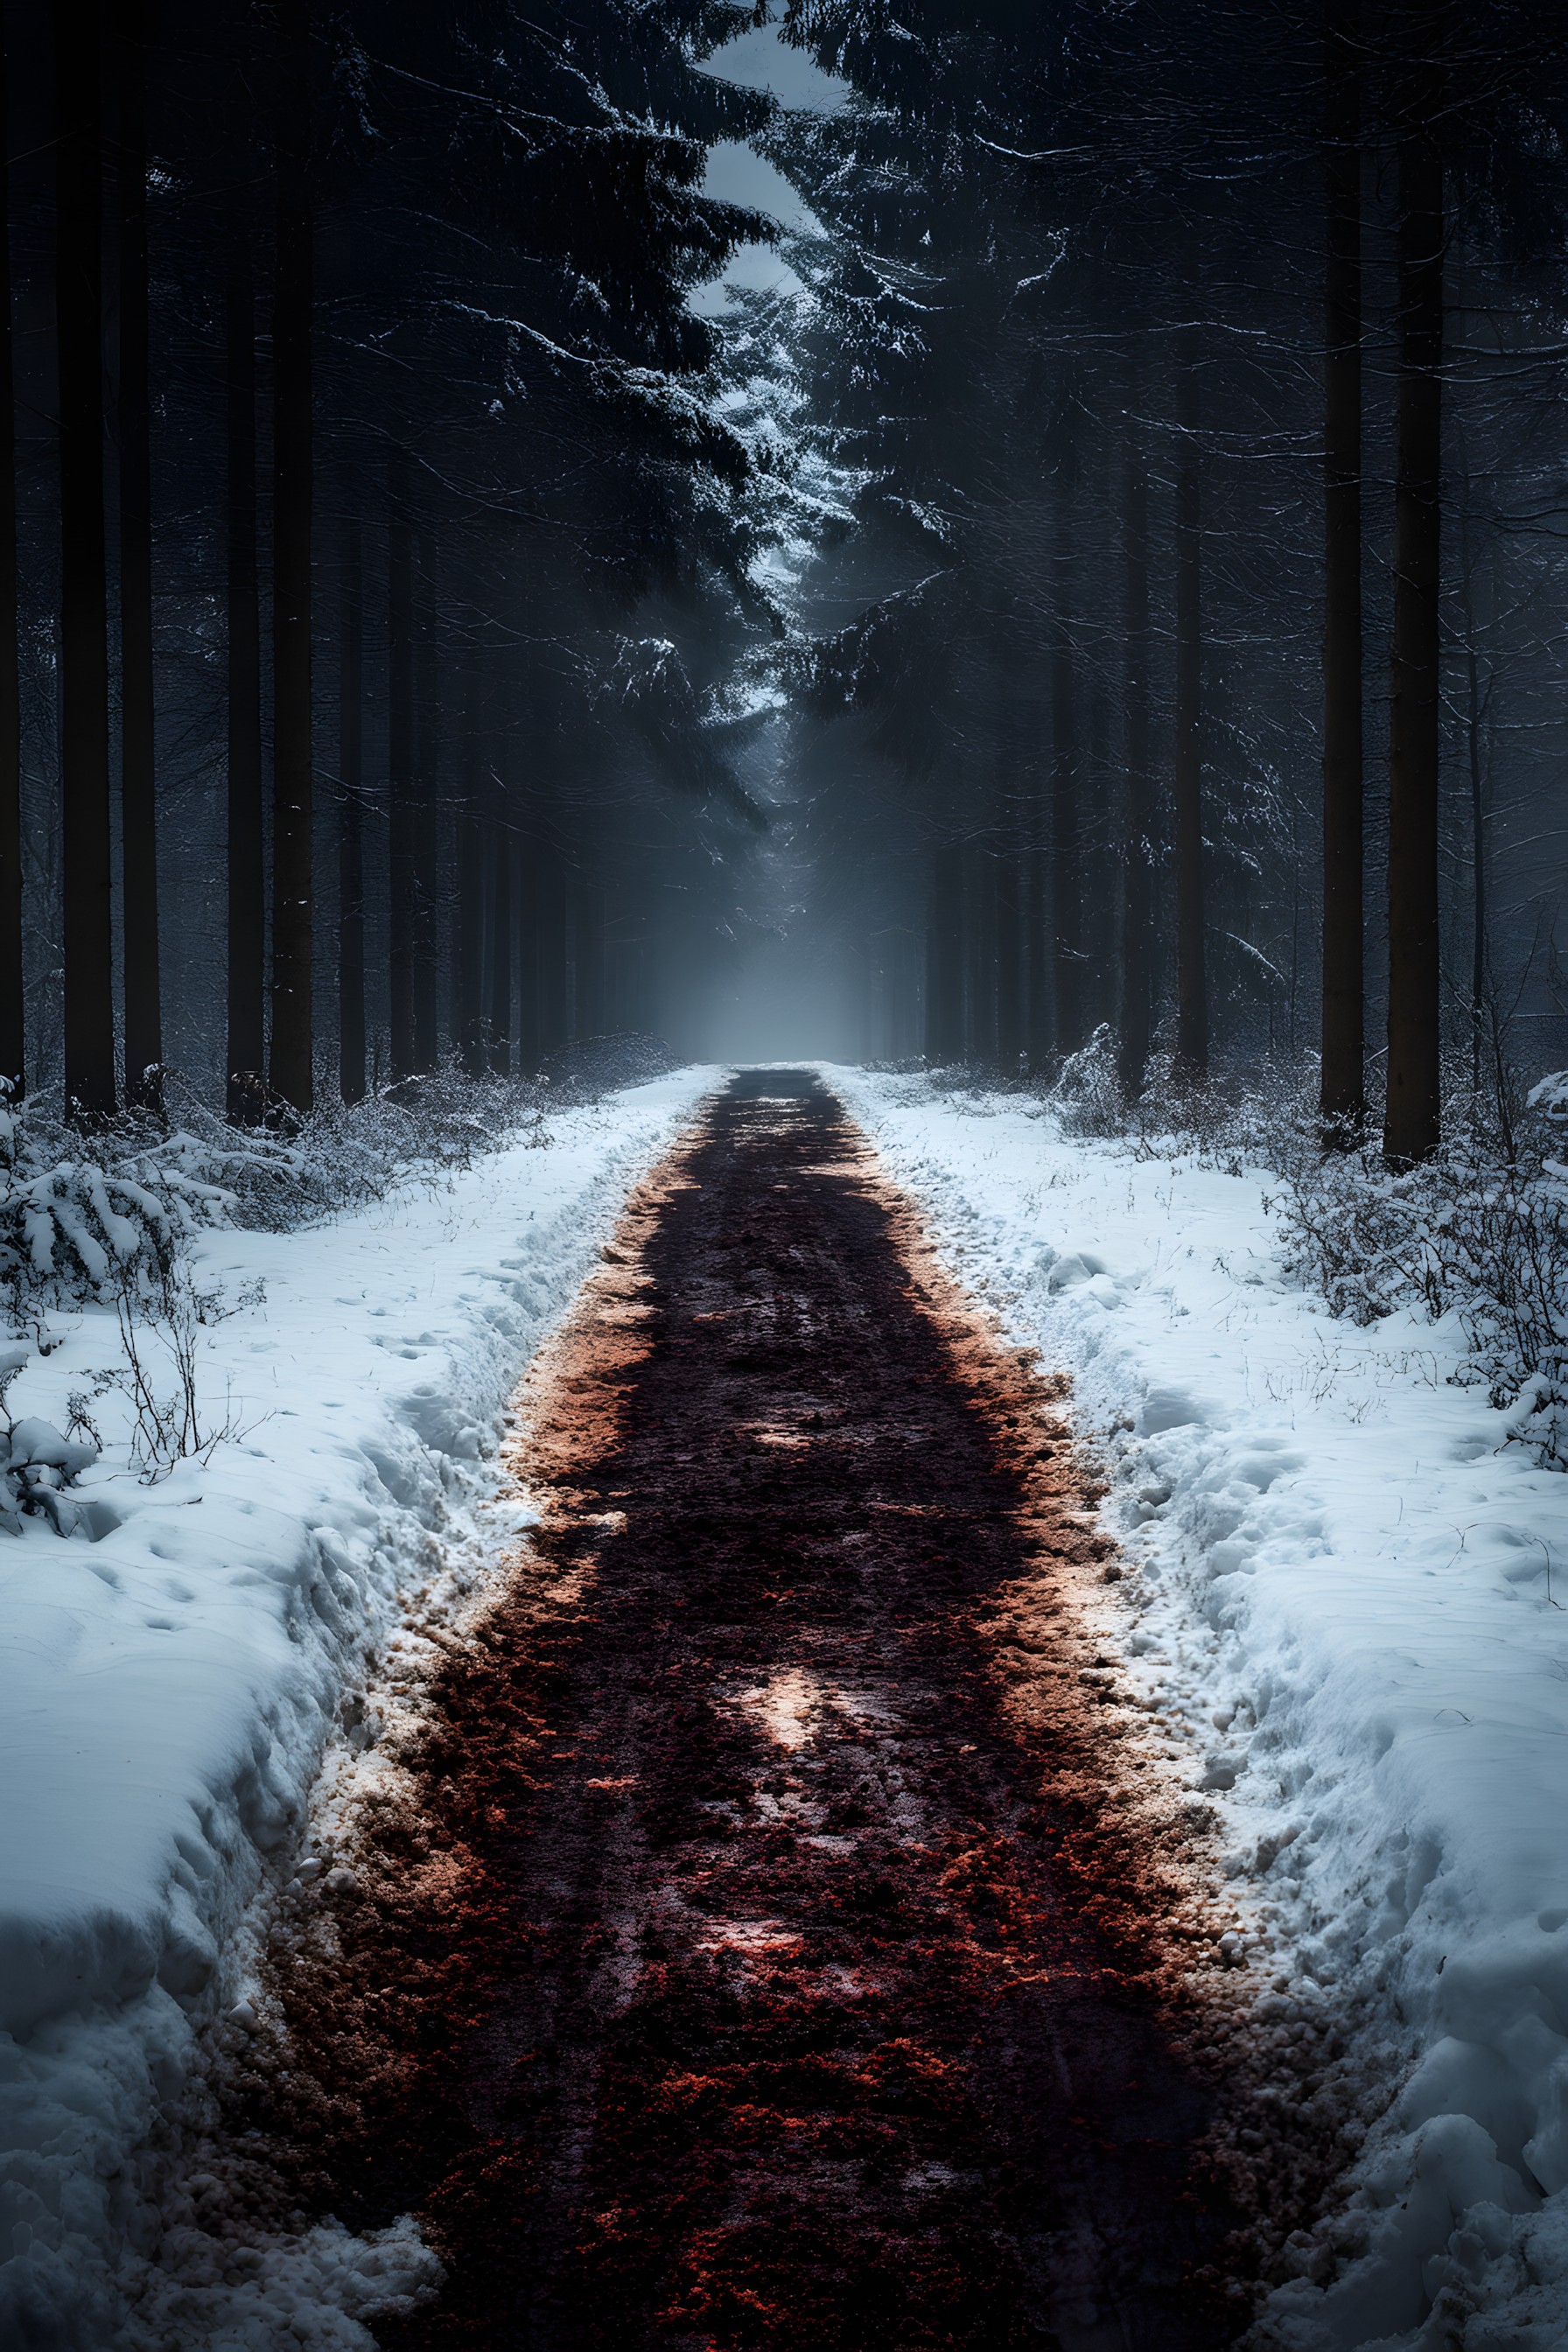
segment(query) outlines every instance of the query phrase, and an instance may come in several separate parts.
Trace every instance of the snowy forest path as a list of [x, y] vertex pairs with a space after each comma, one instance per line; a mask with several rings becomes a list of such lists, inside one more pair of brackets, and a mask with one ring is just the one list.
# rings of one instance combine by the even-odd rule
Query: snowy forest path
[[483, 2346], [487, 2352], [914, 2352], [914, 2347], [1084, 2352], [1211, 2352], [1238, 2329], [1215, 2275], [1234, 2215], [1198, 2155], [1214, 2095], [1184, 2060], [1138, 1955], [1141, 1861], [1110, 1808], [1097, 1812], [1081, 1765], [1096, 1694], [1074, 1664], [1055, 1706], [1025, 1719], [999, 1659], [1052, 1648], [1051, 1563], [1103, 1551], [1050, 1386], [916, 1281], [902, 1205], [843, 1108], [809, 1073], [742, 1072], [634, 1202], [578, 1315], [535, 1380], [520, 1459], [546, 1518], [507, 1593], [446, 1672], [407, 1801], [389, 1805], [337, 1906], [330, 1966], [292, 1966], [293, 2029], [308, 2071], [328, 2086], [312, 2158], [341, 2219], [362, 2229], [413, 2209], [447, 2266], [439, 2301], [376, 2328], [389, 2352]]

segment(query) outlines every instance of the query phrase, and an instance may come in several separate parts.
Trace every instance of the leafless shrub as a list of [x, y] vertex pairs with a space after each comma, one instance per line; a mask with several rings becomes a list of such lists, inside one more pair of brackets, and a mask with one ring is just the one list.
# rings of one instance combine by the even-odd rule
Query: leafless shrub
[[[201, 1400], [199, 1372], [203, 1330], [261, 1302], [262, 1286], [252, 1284], [232, 1299], [197, 1286], [188, 1266], [181, 1264], [159, 1285], [146, 1288], [129, 1272], [122, 1277], [114, 1299], [123, 1361], [97, 1376], [95, 1397], [115, 1391], [128, 1400], [132, 1414], [131, 1464], [143, 1484], [155, 1484], [184, 1458], [206, 1461], [219, 1444], [247, 1434], [228, 1397], [221, 1419], [209, 1418]], [[86, 1423], [85, 1402], [74, 1416]]]

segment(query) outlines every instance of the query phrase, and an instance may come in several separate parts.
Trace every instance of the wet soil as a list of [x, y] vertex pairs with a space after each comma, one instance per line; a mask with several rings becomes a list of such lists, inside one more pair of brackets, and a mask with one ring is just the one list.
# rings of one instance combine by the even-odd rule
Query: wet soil
[[1073, 1585], [1112, 1572], [1053, 1388], [942, 1292], [910, 1217], [837, 1102], [805, 1073], [742, 1073], [634, 1203], [579, 1316], [536, 1379], [516, 1457], [546, 1516], [500, 1601], [453, 1651], [394, 1786], [369, 1806], [354, 1876], [329, 1898], [330, 1935], [279, 1963], [301, 2079], [325, 2085], [300, 2125], [332, 2208], [355, 2229], [414, 2210], [447, 2267], [439, 2301], [375, 2329], [387, 2352], [742, 2352], [1215, 2351], [1241, 2330], [1225, 2246], [1237, 2219], [1204, 2151], [1219, 2092], [1196, 2057], [1180, 1989], [1203, 1926], [1184, 1890], [1183, 1860], [1136, 1805], [1137, 1751], [1114, 1759], [1106, 1664], [1073, 1612]]

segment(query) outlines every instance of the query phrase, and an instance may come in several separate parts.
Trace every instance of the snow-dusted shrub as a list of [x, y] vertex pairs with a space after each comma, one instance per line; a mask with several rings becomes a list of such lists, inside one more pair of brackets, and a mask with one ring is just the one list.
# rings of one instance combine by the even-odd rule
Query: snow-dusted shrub
[[[202, 1407], [199, 1367], [205, 1330], [262, 1301], [265, 1288], [258, 1282], [232, 1297], [198, 1286], [187, 1265], [180, 1264], [156, 1290], [149, 1291], [130, 1276], [122, 1281], [115, 1299], [122, 1362], [98, 1376], [95, 1397], [114, 1390], [126, 1399], [131, 1410], [131, 1465], [143, 1484], [153, 1484], [169, 1474], [179, 1461], [192, 1457], [205, 1461], [220, 1444], [244, 1434], [230, 1402], [220, 1418]], [[79, 1417], [85, 1419], [85, 1402], [79, 1401]]]
[[37, 1416], [13, 1420], [5, 1406], [5, 1393], [31, 1351], [25, 1347], [0, 1348], [0, 1529], [12, 1536], [20, 1535], [24, 1515], [44, 1517], [61, 1537], [74, 1534], [85, 1510], [66, 1490], [99, 1458], [100, 1445], [79, 1433], [66, 1435]]
[[544, 1058], [540, 1074], [548, 1086], [552, 1102], [574, 1104], [595, 1098], [605, 1091], [651, 1081], [668, 1074], [679, 1065], [662, 1039], [639, 1034], [619, 1033], [574, 1042]]
[[1118, 1064], [1115, 1036], [1108, 1024], [1100, 1024], [1085, 1045], [1066, 1058], [1047, 1098], [1060, 1116], [1064, 1132], [1101, 1137], [1123, 1133], [1128, 1123], [1128, 1107]]
[[1469, 1343], [1471, 1377], [1486, 1385], [1494, 1406], [1516, 1408], [1512, 1433], [1550, 1465], [1568, 1470], [1568, 1169], [1555, 1157], [1554, 1096], [1538, 1087], [1509, 1157], [1477, 1127], [1456, 1129], [1436, 1158], [1409, 1171], [1390, 1171], [1373, 1150], [1294, 1157], [1275, 1202], [1291, 1269], [1320, 1291], [1332, 1311], [1366, 1324], [1401, 1307], [1415, 1307], [1434, 1318], [1457, 1314]]
[[145, 1123], [97, 1139], [93, 1156], [83, 1156], [81, 1136], [39, 1110], [0, 1106], [0, 1277], [16, 1318], [36, 1302], [110, 1295], [129, 1276], [155, 1286], [168, 1277], [185, 1235], [227, 1205], [220, 1189], [176, 1166], [164, 1167], [145, 1148]]

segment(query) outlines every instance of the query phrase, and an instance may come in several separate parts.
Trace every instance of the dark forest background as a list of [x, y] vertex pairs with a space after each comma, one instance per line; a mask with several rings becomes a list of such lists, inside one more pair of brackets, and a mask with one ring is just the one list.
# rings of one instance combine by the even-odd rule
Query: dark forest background
[[[1122, 5], [587, 0], [544, 6], [12, 1], [3, 28], [8, 145], [0, 388], [0, 1069], [91, 1121], [163, 1107], [175, 1080], [246, 1122], [277, 1121], [460, 1061], [475, 1076], [526, 1075], [571, 1041], [636, 1030], [687, 1054], [816, 1050], [1053, 1074], [1098, 1037], [1126, 1099], [1276, 1062], [1311, 1072], [1331, 1137], [1373, 1126], [1395, 1163], [1432, 1151], [1447, 1101], [1498, 1101], [1563, 1055], [1568, 373], [1568, 26], [1552, 6], [1131, 0]], [[766, 22], [835, 79], [832, 106], [790, 105], [722, 78], [724, 42]], [[788, 231], [711, 193], [710, 150], [738, 141], [784, 173], [809, 209]], [[735, 254], [771, 239], [789, 257], [782, 285], [712, 287]]]

